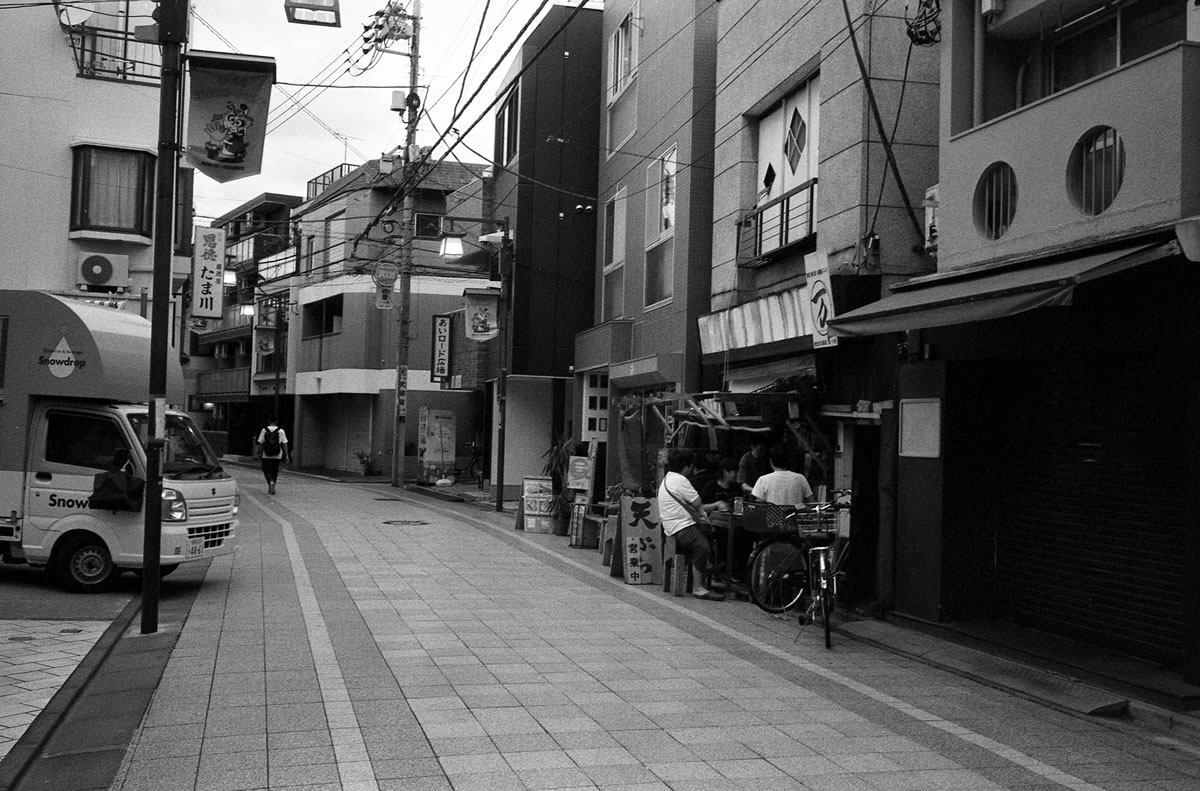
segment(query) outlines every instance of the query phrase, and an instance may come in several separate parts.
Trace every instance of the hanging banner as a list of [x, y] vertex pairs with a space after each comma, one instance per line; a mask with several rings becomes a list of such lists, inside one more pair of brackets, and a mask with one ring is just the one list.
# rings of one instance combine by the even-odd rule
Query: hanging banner
[[448, 314], [433, 315], [431, 382], [445, 382], [450, 379], [451, 339], [452, 315]]
[[812, 345], [814, 349], [838, 345], [838, 339], [829, 326], [829, 322], [835, 316], [827, 254], [823, 249], [819, 249], [805, 256], [806, 284], [808, 294], [807, 307], [812, 329]]
[[187, 56], [190, 92], [185, 155], [188, 162], [205, 175], [221, 183], [260, 173], [271, 89], [275, 81], [275, 62], [273, 58], [191, 50]]
[[194, 231], [194, 245], [192, 269], [191, 314], [193, 318], [221, 318], [223, 309], [223, 280], [226, 233], [225, 229], [195, 226]]
[[499, 291], [495, 289], [469, 289], [464, 289], [466, 324], [466, 335], [468, 339], [478, 341], [486, 341], [497, 337], [499, 333], [498, 305], [499, 301]]

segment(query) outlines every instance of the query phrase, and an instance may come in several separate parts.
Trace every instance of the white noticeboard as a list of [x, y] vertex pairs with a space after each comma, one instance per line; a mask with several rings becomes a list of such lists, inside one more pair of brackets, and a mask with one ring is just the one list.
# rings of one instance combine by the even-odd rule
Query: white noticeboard
[[937, 398], [900, 399], [899, 420], [900, 424], [899, 453], [900, 457], [923, 458], [939, 458], [941, 454], [941, 400]]

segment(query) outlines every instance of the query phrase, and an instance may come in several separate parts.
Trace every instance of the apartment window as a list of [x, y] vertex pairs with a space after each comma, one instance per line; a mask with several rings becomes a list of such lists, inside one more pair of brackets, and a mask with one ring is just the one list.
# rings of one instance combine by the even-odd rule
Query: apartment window
[[669, 239], [646, 251], [645, 258], [645, 280], [644, 305], [648, 307], [669, 300], [673, 295], [673, 259], [674, 239]]
[[604, 257], [601, 320], [608, 321], [623, 316], [624, 300], [624, 274], [626, 227], [626, 191], [623, 187], [616, 194], [614, 198], [606, 203], [604, 219]]
[[1076, 143], [1068, 163], [1067, 174], [1068, 193], [1075, 207], [1087, 215], [1098, 215], [1111, 205], [1122, 185], [1125, 167], [1125, 152], [1123, 142], [1119, 134], [1112, 127], [1101, 126], [1090, 130]]
[[995, 240], [1001, 238], [1007, 231], [1014, 219], [1017, 207], [1018, 190], [1014, 171], [1011, 166], [1004, 162], [996, 162], [989, 166], [977, 184], [974, 199], [974, 213], [976, 226], [980, 233], [988, 239]]
[[757, 148], [755, 205], [761, 205], [799, 188], [817, 176], [818, 153], [817, 148], [820, 104], [819, 75], [814, 75], [806, 80], [758, 119], [756, 144]]
[[636, 75], [638, 59], [638, 43], [639, 31], [637, 26], [641, 23], [639, 4], [635, 3], [619, 24], [610, 38], [609, 47], [609, 66], [608, 99], [610, 103], [616, 100], [631, 83]]
[[87, 145], [74, 148], [73, 160], [71, 231], [86, 230], [136, 234], [147, 237], [152, 235], [155, 158], [150, 153]]
[[676, 184], [676, 147], [671, 148], [647, 167], [646, 194], [646, 242], [648, 246], [665, 237], [673, 234], [675, 222]]
[[1186, 38], [1186, 6], [1174, 0], [1135, 0], [1105, 12], [1094, 11], [1060, 26], [1058, 35], [1049, 49], [1051, 84], [1051, 91], [1060, 91], [1156, 50]]
[[306, 305], [303, 314], [302, 337], [307, 338], [336, 333], [340, 332], [342, 328], [343, 312], [343, 298], [341, 294], [330, 298]]
[[518, 149], [519, 117], [519, 86], [515, 86], [501, 105], [496, 117], [496, 155], [499, 162], [506, 163], [516, 156]]
[[414, 231], [416, 238], [437, 240], [441, 238], [442, 228], [442, 215], [427, 213], [416, 212], [414, 222]]
[[317, 252], [317, 239], [315, 235], [309, 235], [305, 237], [304, 262], [304, 273], [310, 273], [316, 268], [317, 264], [316, 258]]

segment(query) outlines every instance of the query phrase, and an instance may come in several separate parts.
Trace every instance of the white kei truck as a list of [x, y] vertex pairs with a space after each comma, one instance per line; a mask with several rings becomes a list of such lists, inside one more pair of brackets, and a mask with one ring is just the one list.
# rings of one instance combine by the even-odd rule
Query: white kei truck
[[[0, 561], [46, 568], [68, 590], [93, 593], [111, 588], [122, 571], [141, 572], [145, 515], [141, 510], [100, 510], [88, 506], [98, 474], [114, 468], [114, 459], [130, 459], [125, 469], [145, 480], [150, 411], [147, 405], [151, 323], [136, 314], [38, 291], [0, 290]], [[167, 410], [162, 459], [162, 525], [160, 573], [166, 575], [183, 563], [233, 553], [236, 548], [239, 500], [238, 486], [186, 412]], [[175, 361], [168, 365], [169, 401], [179, 404], [183, 393], [181, 369]]]

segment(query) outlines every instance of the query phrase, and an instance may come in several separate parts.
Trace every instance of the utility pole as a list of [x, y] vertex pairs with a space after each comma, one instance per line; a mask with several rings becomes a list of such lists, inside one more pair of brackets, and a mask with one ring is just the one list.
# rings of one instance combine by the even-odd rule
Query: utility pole
[[158, 145], [157, 149], [151, 323], [151, 339], [149, 380], [150, 414], [147, 442], [147, 478], [144, 494], [144, 519], [141, 634], [155, 633], [158, 628], [162, 515], [161, 509], [162, 495], [161, 465], [166, 423], [167, 367], [169, 345], [175, 190], [175, 181], [179, 149], [178, 109], [182, 78], [182, 48], [187, 39], [189, 0], [162, 0], [153, 14], [162, 51]]
[[405, 443], [407, 420], [407, 389], [410, 336], [411, 282], [413, 263], [415, 192], [420, 157], [416, 147], [416, 135], [421, 103], [418, 92], [419, 64], [420, 0], [412, 0], [408, 16], [412, 25], [409, 45], [410, 85], [404, 104], [406, 115], [406, 134], [404, 150], [404, 177], [401, 184], [405, 190], [402, 219], [404, 229], [397, 283], [399, 293], [398, 338], [392, 475], [391, 486], [403, 487], [405, 477]]

